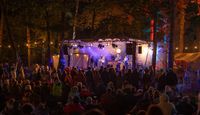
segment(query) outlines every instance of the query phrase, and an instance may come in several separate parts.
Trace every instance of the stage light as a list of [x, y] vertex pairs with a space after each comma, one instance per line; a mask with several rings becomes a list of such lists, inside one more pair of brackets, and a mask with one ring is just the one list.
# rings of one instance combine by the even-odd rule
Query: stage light
[[83, 49], [81, 48], [85, 47], [79, 44], [78, 47], [78, 48]]
[[77, 47], [77, 44], [73, 44], [73, 47]]
[[80, 54], [76, 54], [77, 58], [79, 55]]
[[113, 49], [114, 48], [115, 48], [119, 47], [115, 44], [112, 44]]
[[117, 48], [116, 51], [118, 54], [121, 53], [121, 49]]
[[104, 45], [100, 44], [99, 43], [98, 48], [103, 49], [104, 47]]
[[106, 46], [110, 46], [110, 43], [107, 43]]
[[149, 52], [149, 53], [152, 52], [153, 52], [151, 48], [149, 47], [143, 47], [142, 51], [145, 55], [146, 54]]

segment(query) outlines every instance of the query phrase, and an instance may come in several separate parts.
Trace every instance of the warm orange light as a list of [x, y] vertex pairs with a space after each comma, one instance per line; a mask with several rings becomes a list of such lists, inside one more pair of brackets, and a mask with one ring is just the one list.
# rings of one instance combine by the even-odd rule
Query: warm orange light
[[11, 45], [8, 45], [8, 48], [11, 48]]

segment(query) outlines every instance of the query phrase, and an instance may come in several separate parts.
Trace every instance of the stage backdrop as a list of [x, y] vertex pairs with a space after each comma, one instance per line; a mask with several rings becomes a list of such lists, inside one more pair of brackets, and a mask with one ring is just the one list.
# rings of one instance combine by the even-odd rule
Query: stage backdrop
[[71, 54], [70, 65], [72, 67], [76, 67], [80, 68], [85, 69], [88, 67], [89, 56], [87, 54], [77, 53], [72, 55]]

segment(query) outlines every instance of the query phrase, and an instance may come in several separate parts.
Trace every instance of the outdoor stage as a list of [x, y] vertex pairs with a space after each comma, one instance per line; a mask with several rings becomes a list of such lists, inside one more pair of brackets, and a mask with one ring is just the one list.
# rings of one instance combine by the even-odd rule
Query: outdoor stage
[[[128, 68], [132, 68], [136, 67], [139, 68], [143, 68], [151, 66], [153, 50], [152, 43], [150, 42], [140, 40], [132, 39], [125, 40], [117, 39], [99, 39], [98, 41], [88, 40], [90, 41], [72, 40], [65, 40], [63, 43], [63, 48], [62, 46], [65, 55], [66, 65], [73, 67], [83, 68], [84, 69], [88, 67], [97, 67], [109, 65], [113, 65], [113, 67], [117, 67], [117, 68], [121, 69], [124, 67]], [[165, 46], [161, 43], [158, 44], [157, 59], [157, 64], [156, 68], [158, 69], [162, 69], [166, 67], [166, 57]], [[56, 59], [60, 56], [54, 56], [53, 61], [54, 59], [54, 63], [57, 63], [58, 59]]]

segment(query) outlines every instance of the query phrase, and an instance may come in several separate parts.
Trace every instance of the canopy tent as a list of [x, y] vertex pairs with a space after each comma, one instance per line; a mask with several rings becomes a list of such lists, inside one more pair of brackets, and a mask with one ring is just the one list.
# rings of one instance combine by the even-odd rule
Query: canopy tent
[[189, 67], [194, 70], [196, 70], [200, 69], [200, 65], [199, 67], [200, 63], [200, 52], [195, 52], [197, 53], [179, 53], [175, 54], [174, 59], [175, 57], [175, 64], [178, 66], [184, 66], [185, 70], [188, 66]]

